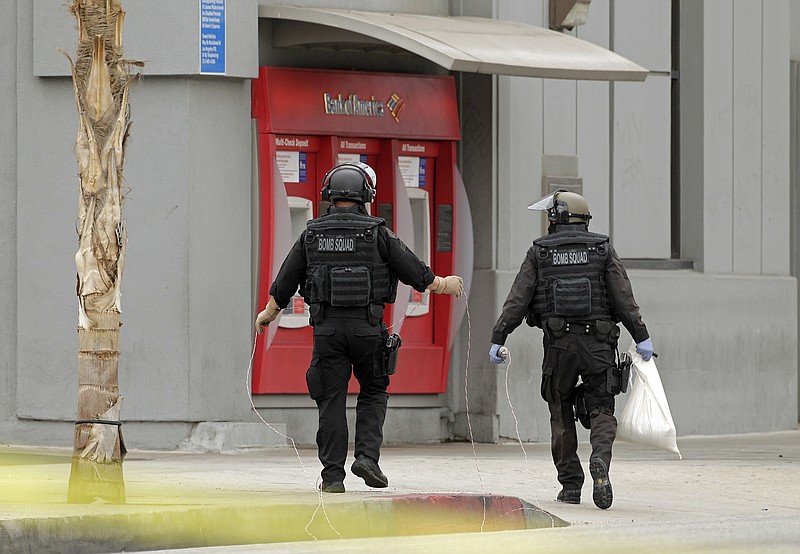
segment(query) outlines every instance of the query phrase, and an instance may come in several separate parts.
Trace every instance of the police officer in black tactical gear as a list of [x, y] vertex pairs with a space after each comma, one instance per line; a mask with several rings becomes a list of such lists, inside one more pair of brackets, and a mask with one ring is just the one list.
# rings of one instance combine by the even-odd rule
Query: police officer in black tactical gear
[[309, 306], [314, 336], [313, 354], [306, 378], [309, 395], [316, 401], [319, 412], [319, 425], [316, 438], [319, 459], [323, 465], [321, 491], [331, 493], [344, 493], [345, 464], [348, 446], [348, 430], [346, 416], [347, 387], [352, 371], [360, 385], [356, 408], [355, 457], [350, 472], [362, 478], [369, 487], [388, 487], [388, 480], [378, 465], [387, 405], [389, 379], [385, 344], [390, 336], [382, 319], [385, 304], [394, 302], [399, 279], [421, 293], [426, 290], [459, 296], [463, 293], [463, 280], [459, 276], [438, 277], [386, 227], [385, 219], [368, 215], [364, 204], [373, 201], [377, 177], [371, 167], [362, 163], [343, 163], [332, 168], [323, 178], [322, 199], [333, 203], [326, 214], [308, 222], [306, 229], [293, 246], [270, 289], [270, 299], [265, 309], [256, 317], [256, 328], [259, 333], [284, 309], [298, 288]]
[[[609, 471], [617, 425], [614, 415], [615, 394], [619, 392], [619, 381], [612, 383], [618, 368], [616, 356], [619, 333], [618, 322], [622, 323], [637, 343], [636, 349], [646, 361], [653, 355], [653, 347], [633, 294], [629, 279], [607, 236], [588, 232], [588, 223], [591, 217], [585, 198], [572, 192], [559, 191], [533, 204], [528, 208], [547, 210], [549, 223], [548, 234], [533, 241], [518, 272], [493, 331], [489, 355], [491, 363], [502, 364], [507, 352], [503, 346], [508, 335], [525, 319], [528, 324], [543, 329], [544, 356], [541, 395], [548, 404], [550, 413], [551, 451], [562, 489], [557, 496], [558, 501], [579, 505], [584, 473], [577, 451], [578, 443], [573, 405], [577, 402], [586, 408], [592, 450], [588, 466], [593, 480], [593, 501], [601, 509], [609, 509], [613, 500]], [[582, 398], [576, 398], [576, 390], [580, 391]], [[576, 389], [579, 377], [583, 383]]]

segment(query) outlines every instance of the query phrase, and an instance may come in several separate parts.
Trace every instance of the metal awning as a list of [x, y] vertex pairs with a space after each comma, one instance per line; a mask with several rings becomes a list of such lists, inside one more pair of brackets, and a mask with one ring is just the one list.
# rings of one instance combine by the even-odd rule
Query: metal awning
[[620, 81], [644, 81], [648, 70], [605, 48], [565, 34], [531, 25], [503, 20], [475, 17], [451, 17], [396, 13], [388, 13], [260, 5], [258, 17], [274, 19], [273, 45], [277, 47], [300, 47], [329, 46], [338, 48], [359, 46], [392, 51], [404, 50], [425, 58], [451, 71], [561, 79]]

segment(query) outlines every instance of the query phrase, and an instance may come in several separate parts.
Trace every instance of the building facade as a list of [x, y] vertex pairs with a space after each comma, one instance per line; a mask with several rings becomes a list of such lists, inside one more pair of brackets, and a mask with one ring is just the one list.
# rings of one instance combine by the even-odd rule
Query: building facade
[[[455, 142], [456, 164], [468, 202], [472, 237], [470, 291], [452, 343], [442, 388], [392, 395], [384, 434], [387, 441], [506, 440], [547, 441], [549, 436], [547, 405], [540, 399], [541, 331], [523, 327], [510, 336], [511, 368], [487, 363], [490, 331], [530, 242], [543, 231], [543, 220], [525, 208], [552, 185], [578, 186], [592, 208], [591, 230], [608, 234], [626, 266], [659, 357], [657, 361], [679, 436], [774, 431], [798, 426], [798, 170], [800, 7], [789, 0], [591, 0], [586, 23], [560, 33], [614, 52], [649, 71], [644, 81], [589, 75], [587, 79], [530, 77], [510, 67], [451, 69], [427, 50], [443, 36], [448, 18], [472, 17], [477, 24], [508, 21], [542, 29], [550, 24], [550, 1], [541, 0], [350, 0], [125, 1], [124, 47], [127, 58], [145, 61], [143, 78], [131, 91], [132, 138], [127, 152], [125, 217], [130, 235], [123, 290], [120, 377], [124, 434], [129, 448], [171, 448], [209, 443], [201, 430], [246, 446], [285, 440], [261, 424], [252, 410], [302, 445], [314, 443], [316, 408], [305, 394], [274, 392], [250, 395], [255, 350], [252, 324], [263, 290], [260, 259], [264, 256], [262, 162], [251, 92], [260, 67], [452, 78], [461, 138]], [[0, 20], [0, 123], [0, 353], [0, 444], [70, 445], [77, 400], [77, 303], [74, 290], [77, 173], [73, 146], [78, 127], [68, 63], [56, 48], [74, 52], [75, 24], [61, 0], [2, 2], [7, 17]], [[426, 39], [392, 38], [379, 18], [394, 13], [424, 18]], [[203, 7], [224, 12], [220, 56], [203, 56]], [[367, 14], [355, 20], [335, 9]], [[623, 332], [620, 349], [627, 349], [631, 339]]]

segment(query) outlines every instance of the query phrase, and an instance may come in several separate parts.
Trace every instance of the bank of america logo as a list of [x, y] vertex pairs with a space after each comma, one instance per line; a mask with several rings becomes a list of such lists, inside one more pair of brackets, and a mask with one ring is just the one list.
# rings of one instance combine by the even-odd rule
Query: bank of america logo
[[399, 116], [401, 112], [405, 106], [405, 102], [397, 93], [393, 93], [390, 98], [387, 102], [387, 106], [391, 114], [395, 121], [399, 123]]

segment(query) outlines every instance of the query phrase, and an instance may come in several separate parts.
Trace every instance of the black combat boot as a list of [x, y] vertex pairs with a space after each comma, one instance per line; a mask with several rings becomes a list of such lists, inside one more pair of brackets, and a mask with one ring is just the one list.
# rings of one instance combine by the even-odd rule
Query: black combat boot
[[362, 478], [369, 487], [378, 488], [384, 488], [388, 486], [388, 478], [381, 472], [380, 468], [376, 462], [370, 458], [362, 455], [358, 457], [353, 463], [351, 467], [352, 474]]
[[344, 493], [345, 489], [344, 485], [342, 481], [333, 481], [329, 482], [323, 480], [320, 486], [320, 490], [325, 493]]
[[609, 479], [607, 466], [603, 460], [597, 457], [590, 459], [589, 469], [593, 480], [593, 500], [596, 506], [601, 509], [607, 509], [612, 505], [613, 499], [613, 493], [611, 484]]
[[560, 502], [574, 504], [580, 504], [581, 490], [574, 490], [562, 489], [557, 496], [557, 501]]

